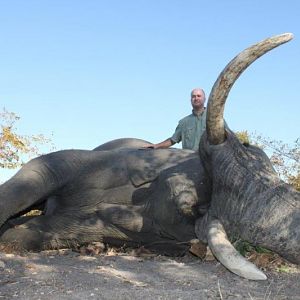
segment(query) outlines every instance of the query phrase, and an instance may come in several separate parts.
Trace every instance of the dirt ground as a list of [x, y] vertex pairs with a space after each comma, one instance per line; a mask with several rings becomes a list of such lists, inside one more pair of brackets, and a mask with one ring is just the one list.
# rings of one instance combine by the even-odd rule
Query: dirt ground
[[202, 261], [197, 257], [190, 254], [180, 258], [173, 258], [162, 256], [145, 254], [140, 256], [135, 256], [130, 253], [119, 253], [115, 251], [109, 251], [104, 254], [88, 255], [68, 250], [52, 250], [39, 253], [26, 253], [26, 255], [9, 254], [0, 252], [0, 299], [93, 299], [265, 299], [300, 299], [300, 268], [295, 266], [281, 266], [281, 272], [274, 270], [264, 270], [269, 280], [257, 282], [243, 279], [231, 273], [215, 260]]

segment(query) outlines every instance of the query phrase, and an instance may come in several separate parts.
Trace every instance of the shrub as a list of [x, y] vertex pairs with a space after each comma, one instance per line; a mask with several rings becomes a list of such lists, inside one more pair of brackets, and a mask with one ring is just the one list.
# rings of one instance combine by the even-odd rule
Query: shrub
[[55, 149], [50, 139], [41, 134], [28, 136], [26, 135], [21, 135], [17, 133], [16, 123], [20, 118], [18, 115], [12, 112], [8, 112], [5, 108], [0, 113], [0, 168], [7, 168], [11, 169], [19, 167], [24, 164], [24, 162], [31, 158], [40, 154], [40, 149], [42, 145], [47, 145], [48, 148]]

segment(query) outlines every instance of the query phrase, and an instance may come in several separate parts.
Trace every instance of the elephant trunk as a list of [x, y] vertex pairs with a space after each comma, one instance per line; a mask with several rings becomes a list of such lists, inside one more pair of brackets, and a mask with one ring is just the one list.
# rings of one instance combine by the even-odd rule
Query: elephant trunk
[[237, 238], [247, 241], [254, 245], [265, 247], [278, 253], [292, 262], [300, 264], [300, 193], [287, 184], [282, 181], [275, 172], [266, 154], [259, 148], [252, 146], [244, 147], [231, 131], [227, 131], [227, 137], [225, 142], [219, 145], [209, 146], [207, 140], [203, 139], [201, 149], [204, 157], [204, 149], [209, 149], [209, 157], [204, 160], [204, 164], [209, 166], [210, 170], [210, 175], [213, 181], [211, 206], [210, 205], [209, 215], [220, 220], [229, 236], [233, 240]]
[[[251, 186], [256, 191], [254, 192], [248, 190], [248, 194], [238, 195], [230, 195], [223, 190], [225, 194], [223, 199], [218, 199], [219, 207], [213, 206], [212, 209], [217, 211], [226, 229], [230, 234], [232, 238], [239, 238], [254, 245], [266, 248], [279, 254], [294, 263], [300, 264], [300, 213], [300, 194], [284, 183], [265, 188], [261, 187], [261, 193], [256, 193], [258, 186], [253, 185], [248, 187], [250, 190]], [[224, 204], [220, 205], [223, 200]]]

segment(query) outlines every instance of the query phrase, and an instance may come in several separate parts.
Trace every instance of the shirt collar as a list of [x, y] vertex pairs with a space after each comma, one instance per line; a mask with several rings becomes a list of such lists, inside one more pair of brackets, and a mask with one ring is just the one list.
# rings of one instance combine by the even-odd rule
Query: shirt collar
[[196, 114], [194, 110], [192, 110], [192, 113], [193, 115], [199, 117], [197, 116], [202, 116], [206, 109], [206, 107], [204, 107], [203, 111], [199, 114], [201, 115]]

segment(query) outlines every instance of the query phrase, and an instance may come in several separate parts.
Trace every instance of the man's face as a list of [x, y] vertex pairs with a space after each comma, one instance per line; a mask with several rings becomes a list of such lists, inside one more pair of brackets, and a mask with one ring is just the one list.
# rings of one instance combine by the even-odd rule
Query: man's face
[[193, 109], [200, 109], [204, 107], [205, 100], [205, 96], [204, 92], [200, 89], [196, 89], [192, 91], [191, 96], [191, 102]]

